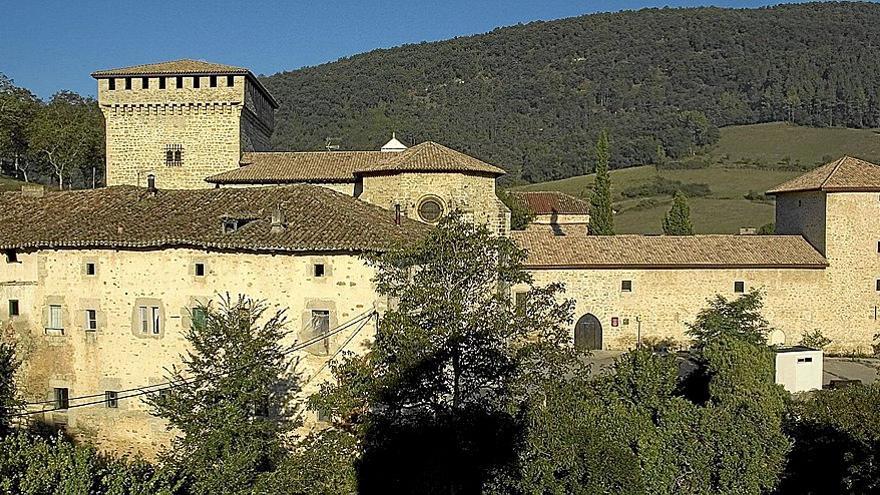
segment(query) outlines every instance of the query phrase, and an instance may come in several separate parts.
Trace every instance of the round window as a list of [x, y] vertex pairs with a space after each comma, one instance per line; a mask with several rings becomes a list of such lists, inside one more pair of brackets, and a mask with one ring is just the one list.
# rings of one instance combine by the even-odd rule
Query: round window
[[439, 200], [435, 198], [426, 198], [419, 203], [418, 210], [418, 214], [421, 219], [426, 222], [431, 223], [437, 222], [440, 218], [443, 212], [443, 207]]

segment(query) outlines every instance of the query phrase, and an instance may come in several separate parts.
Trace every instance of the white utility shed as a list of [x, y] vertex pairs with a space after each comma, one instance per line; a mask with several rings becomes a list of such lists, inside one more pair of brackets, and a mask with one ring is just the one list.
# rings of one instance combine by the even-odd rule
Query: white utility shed
[[779, 347], [775, 349], [775, 382], [782, 385], [788, 391], [792, 393], [821, 389], [823, 379], [823, 351], [802, 346], [793, 346], [791, 347]]

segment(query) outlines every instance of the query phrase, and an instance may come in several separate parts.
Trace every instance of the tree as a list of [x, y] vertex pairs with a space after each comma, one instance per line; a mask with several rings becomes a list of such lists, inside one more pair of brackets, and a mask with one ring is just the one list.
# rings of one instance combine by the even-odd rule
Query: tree
[[591, 195], [590, 205], [589, 233], [595, 235], [614, 235], [612, 202], [611, 198], [611, 184], [609, 172], [610, 146], [608, 132], [603, 129], [595, 146], [596, 160], [595, 172], [596, 176]]
[[16, 357], [15, 349], [15, 345], [0, 340], [0, 438], [11, 430], [12, 415], [22, 410], [23, 404], [18, 394], [16, 384], [15, 375], [20, 364]]
[[80, 176], [90, 175], [93, 167], [103, 168], [103, 149], [104, 137], [103, 118], [94, 100], [82, 97], [74, 93], [63, 91], [54, 95], [50, 103], [39, 110], [28, 127], [28, 134], [32, 151], [49, 165], [52, 173], [58, 181], [59, 189], [63, 189], [66, 180], [70, 179], [72, 172], [77, 171]]
[[681, 191], [677, 191], [673, 198], [673, 203], [671, 208], [664, 217], [662, 226], [664, 235], [676, 235], [681, 236], [694, 234], [694, 230], [690, 218], [690, 209], [685, 195]]
[[510, 226], [511, 230], [523, 230], [535, 219], [535, 213], [531, 211], [526, 203], [520, 200], [513, 194], [509, 191], [505, 190], [499, 190], [498, 196], [511, 212]]
[[10, 79], [0, 73], [0, 160], [11, 159], [14, 171], [20, 174], [25, 181], [29, 181], [32, 161], [28, 159], [29, 144], [27, 126], [39, 110], [41, 103], [38, 98], [26, 89], [16, 87]]
[[[368, 263], [377, 269], [376, 284], [378, 292], [397, 303], [382, 317], [374, 344], [365, 356], [348, 355], [331, 367], [335, 381], [323, 384], [319, 393], [310, 399], [311, 407], [329, 412], [335, 428], [355, 433], [361, 446], [357, 468], [361, 493], [388, 492], [456, 493], [477, 491], [486, 486], [497, 471], [504, 471], [515, 461], [516, 440], [521, 427], [516, 413], [527, 399], [531, 384], [545, 376], [565, 376], [559, 368], [571, 360], [545, 358], [572, 354], [567, 325], [571, 320], [571, 302], [556, 302], [560, 286], [536, 287], [522, 265], [526, 254], [508, 238], [493, 236], [485, 226], [475, 226], [454, 213], [446, 218], [421, 241], [370, 257]], [[527, 288], [526, 311], [518, 311], [511, 302], [509, 287]]]
[[761, 313], [763, 305], [763, 298], [761, 292], [756, 289], [750, 292], [730, 301], [720, 295], [709, 301], [709, 307], [700, 311], [694, 323], [688, 325], [687, 333], [694, 339], [696, 347], [700, 349], [723, 336], [727, 335], [737, 337], [746, 342], [757, 345], [766, 344], [767, 335], [772, 331], [768, 322]]
[[150, 395], [147, 400], [157, 415], [167, 420], [170, 428], [180, 433], [161, 456], [196, 494], [237, 493], [248, 491], [262, 474], [272, 471], [283, 454], [284, 439], [299, 423], [286, 410], [295, 385], [289, 376], [281, 341], [286, 334], [283, 310], [267, 316], [267, 304], [240, 296], [235, 301], [226, 295], [217, 306], [201, 306], [193, 311], [193, 324], [185, 336], [190, 347], [183, 359], [183, 368], [172, 368], [169, 380], [173, 385], [162, 393]]

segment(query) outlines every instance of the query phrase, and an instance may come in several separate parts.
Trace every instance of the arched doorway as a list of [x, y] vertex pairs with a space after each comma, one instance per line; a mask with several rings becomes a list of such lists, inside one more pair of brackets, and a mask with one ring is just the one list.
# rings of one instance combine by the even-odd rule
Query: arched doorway
[[577, 322], [575, 329], [575, 336], [574, 340], [576, 349], [581, 350], [598, 350], [602, 349], [602, 326], [597, 317], [592, 314], [584, 314]]

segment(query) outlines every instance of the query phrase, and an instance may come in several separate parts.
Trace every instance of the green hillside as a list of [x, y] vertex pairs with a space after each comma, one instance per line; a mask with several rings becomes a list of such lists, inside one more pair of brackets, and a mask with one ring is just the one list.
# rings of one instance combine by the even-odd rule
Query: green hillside
[[[782, 123], [773, 123], [721, 128], [719, 142], [703, 158], [711, 164], [706, 168], [683, 170], [658, 169], [654, 166], [644, 166], [612, 171], [612, 192], [616, 211], [615, 226], [618, 233], [660, 233], [661, 220], [671, 202], [670, 195], [658, 191], [657, 183], [674, 188], [678, 186], [701, 192], [708, 186], [708, 194], [690, 199], [692, 217], [697, 233], [735, 233], [742, 227], [759, 227], [773, 221], [774, 206], [771, 199], [762, 197], [761, 193], [826, 161], [846, 154], [880, 162], [880, 134], [873, 130], [801, 127]], [[557, 190], [585, 198], [593, 180], [593, 175], [583, 175], [566, 179], [522, 186], [517, 190]], [[753, 199], [745, 199], [751, 193]]]
[[283, 150], [320, 150], [328, 137], [340, 138], [342, 149], [378, 149], [394, 130], [405, 142], [434, 140], [508, 169], [507, 181], [541, 182], [591, 172], [592, 144], [602, 128], [612, 135], [612, 168], [654, 163], [663, 155], [680, 160], [704, 145], [717, 143], [719, 127], [785, 120], [816, 127], [837, 126], [859, 128], [880, 127], [880, 19], [880, 4], [849, 2], [815, 2], [754, 9], [698, 8], [668, 8], [606, 13], [500, 28], [485, 34], [376, 50], [325, 64], [260, 78], [281, 103], [272, 145]]
[[26, 183], [12, 178], [0, 175], [0, 192], [9, 191], [16, 191], [20, 190], [22, 185]]

